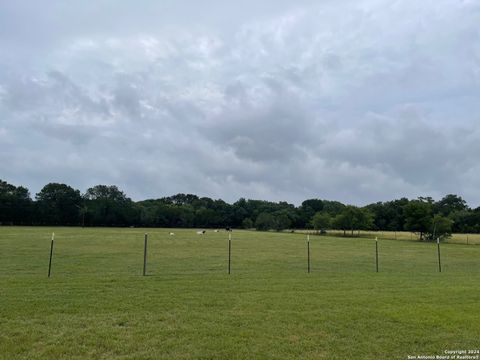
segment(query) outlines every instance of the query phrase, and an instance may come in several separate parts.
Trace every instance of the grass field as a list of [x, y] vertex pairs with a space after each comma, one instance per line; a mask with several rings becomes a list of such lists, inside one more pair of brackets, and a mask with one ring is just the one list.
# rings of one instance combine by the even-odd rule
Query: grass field
[[[419, 234], [405, 231], [398, 232], [390, 231], [354, 231], [354, 237], [360, 237], [373, 239], [377, 238], [381, 240], [394, 240], [417, 241], [419, 240]], [[441, 241], [453, 244], [480, 245], [480, 234], [461, 234], [452, 234], [452, 236]], [[343, 231], [339, 230], [328, 230], [327, 235], [336, 236], [343, 236]], [[315, 231], [311, 230], [303, 230], [302, 233], [315, 233]], [[345, 235], [349, 236], [352, 234], [348, 231]]]
[[[380, 273], [375, 273], [375, 243], [370, 239], [311, 236], [312, 273], [307, 274], [305, 235], [298, 234], [234, 231], [232, 242], [232, 275], [227, 275], [227, 234], [208, 232], [203, 236], [196, 235], [195, 230], [173, 230], [176, 235], [170, 238], [168, 229], [107, 229], [0, 227], [0, 359], [108, 359], [254, 359], [407, 359], [407, 355], [440, 354], [449, 349], [480, 349], [480, 245], [442, 244], [443, 273], [438, 273], [436, 245], [409, 241], [380, 240], [379, 244], [380, 256]], [[149, 233], [148, 276], [142, 277], [144, 231]], [[51, 279], [47, 278], [50, 235], [53, 230], [56, 236]]]

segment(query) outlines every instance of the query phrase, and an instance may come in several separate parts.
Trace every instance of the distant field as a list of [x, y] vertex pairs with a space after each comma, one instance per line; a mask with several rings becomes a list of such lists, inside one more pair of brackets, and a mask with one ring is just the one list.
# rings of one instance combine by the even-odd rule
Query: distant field
[[[408, 240], [415, 241], [419, 240], [419, 234], [408, 232], [380, 231], [354, 231], [354, 236], [374, 239], [378, 236], [378, 239], [401, 240]], [[444, 242], [451, 243], [474, 245], [480, 245], [480, 234], [460, 234], [456, 233], [449, 238]], [[337, 230], [329, 230], [326, 235], [338, 236], [342, 236], [344, 231]], [[303, 233], [314, 233], [314, 230], [305, 230], [299, 232]], [[347, 232], [348, 237], [352, 233]]]
[[[232, 275], [227, 275], [227, 233], [208, 231], [204, 236], [196, 235], [195, 230], [0, 227], [0, 359], [108, 359], [199, 359], [407, 359], [407, 355], [424, 354], [440, 354], [449, 349], [480, 349], [480, 246], [442, 243], [443, 272], [438, 274], [436, 245], [411, 241], [380, 240], [380, 273], [375, 273], [375, 243], [372, 239], [311, 236], [312, 273], [307, 274], [305, 234], [234, 231], [232, 243]], [[148, 276], [142, 277], [143, 233], [149, 232]], [[51, 279], [47, 278], [50, 235], [54, 230], [56, 237]], [[167, 236], [171, 230], [176, 236]]]

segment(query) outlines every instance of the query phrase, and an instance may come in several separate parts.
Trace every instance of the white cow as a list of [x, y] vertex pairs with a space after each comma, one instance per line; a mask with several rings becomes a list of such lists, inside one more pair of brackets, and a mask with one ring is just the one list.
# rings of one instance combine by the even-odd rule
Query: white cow
[[201, 235], [205, 234], [205, 230], [199, 230], [201, 231], [197, 231], [197, 235]]
[[174, 236], [175, 234], [172, 232], [169, 233], [170, 236]]

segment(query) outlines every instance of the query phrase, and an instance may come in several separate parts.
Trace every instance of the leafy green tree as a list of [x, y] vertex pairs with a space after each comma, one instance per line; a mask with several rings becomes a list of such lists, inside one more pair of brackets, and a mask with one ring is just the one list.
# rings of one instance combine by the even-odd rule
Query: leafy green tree
[[472, 232], [480, 233], [480, 207], [478, 207], [471, 212], [469, 217], [468, 219], [468, 223], [469, 229], [472, 229]]
[[145, 205], [141, 203], [137, 203], [136, 205], [139, 216], [139, 221], [141, 226], [147, 227], [154, 226], [158, 226], [157, 222], [156, 213], [158, 206], [157, 204], [152, 204], [149, 206], [145, 206]]
[[199, 200], [199, 197], [195, 195], [191, 194], [184, 194], [180, 193], [167, 198], [170, 202], [172, 204], [181, 206], [182, 205], [192, 205], [194, 202]]
[[42, 188], [40, 192], [36, 194], [37, 207], [40, 217], [40, 223], [48, 225], [75, 225], [80, 223], [80, 214], [79, 210], [83, 202], [80, 192], [65, 184], [55, 183], [49, 183]]
[[430, 240], [434, 241], [438, 238], [443, 239], [451, 236], [452, 232], [453, 220], [447, 217], [443, 216], [437, 213], [433, 218], [433, 229], [428, 233], [426, 238]]
[[240, 199], [231, 205], [219, 199], [215, 200], [190, 194], [178, 194], [168, 197], [134, 202], [115, 186], [98, 185], [88, 190], [82, 199], [78, 191], [65, 184], [52, 183], [45, 186], [36, 196], [36, 201], [31, 200], [28, 189], [11, 185], [0, 179], [0, 224], [37, 224], [70, 225], [87, 223], [91, 225], [133, 225], [171, 227], [256, 227], [260, 229], [314, 228], [318, 231], [330, 227], [346, 232], [371, 228], [394, 231], [407, 230], [419, 233], [422, 240], [433, 240], [437, 235], [446, 236], [452, 232], [480, 232], [480, 208], [470, 209], [463, 198], [453, 194], [447, 195], [437, 202], [430, 197], [422, 197], [411, 201], [405, 198], [387, 202], [378, 202], [362, 208], [347, 206], [337, 201], [314, 199], [305, 200], [299, 208], [286, 202], [276, 202]]
[[172, 206], [168, 209], [170, 209], [170, 217], [171, 227], [179, 227], [190, 228], [194, 226], [195, 222], [195, 211], [193, 207], [189, 205], [185, 205], [183, 206]]
[[333, 217], [339, 214], [345, 209], [346, 205], [342, 204], [341, 202], [335, 201], [323, 200], [323, 207], [322, 211], [323, 211], [327, 213]]
[[214, 210], [209, 208], [203, 207], [201, 207], [195, 211], [195, 226], [209, 228], [217, 226], [220, 224], [220, 214]]
[[402, 231], [405, 222], [404, 209], [403, 209], [406, 204], [408, 204], [409, 200], [405, 198], [401, 199], [387, 202], [378, 202], [374, 204], [371, 204], [365, 207], [372, 213], [374, 220], [374, 228], [380, 230], [398, 231]]
[[264, 212], [263, 212], [258, 215], [258, 216], [255, 221], [255, 228], [258, 230], [269, 230], [274, 228], [275, 224], [274, 225], [275, 220], [272, 214]]
[[309, 199], [302, 202], [301, 206], [297, 210], [299, 220], [296, 226], [302, 228], [310, 225], [310, 221], [316, 212], [320, 212], [323, 208], [323, 201], [318, 199]]
[[314, 213], [322, 211], [324, 206], [324, 201], [319, 199], [309, 199], [302, 202], [301, 207], [304, 208], [311, 209]]
[[115, 186], [97, 185], [88, 189], [85, 195], [88, 210], [87, 217], [89, 221], [92, 225], [123, 226], [129, 225], [137, 223], [140, 215], [136, 210], [131, 199], [129, 198]]
[[242, 223], [242, 228], [246, 229], [250, 229], [253, 228], [254, 225], [252, 220], [249, 218], [245, 218]]
[[373, 218], [372, 214], [367, 210], [369, 209], [354, 207], [356, 206], [346, 206], [339, 215], [334, 218], [333, 223], [334, 227], [337, 229], [343, 230], [345, 236], [347, 230], [351, 231], [351, 235], [353, 236], [354, 230], [365, 230], [373, 228]]
[[242, 223], [245, 218], [252, 218], [253, 214], [249, 209], [247, 201], [243, 198], [241, 198], [236, 202], [232, 205], [231, 218], [231, 225], [235, 227], [239, 227]]
[[346, 232], [350, 227], [351, 223], [346, 215], [342, 213], [337, 215], [332, 219], [332, 225], [334, 229], [341, 230], [343, 231], [343, 236], [346, 236]]
[[157, 202], [154, 207], [153, 218], [152, 226], [163, 227], [174, 227], [174, 225], [172, 225], [176, 222], [173, 220], [172, 211], [171, 212], [172, 205], [169, 205], [162, 202]]
[[330, 227], [332, 223], [332, 219], [330, 215], [328, 213], [322, 212], [317, 212], [312, 218], [310, 222], [311, 222], [312, 227], [316, 230], [317, 234], [320, 231], [324, 231]]
[[[234, 214], [233, 210], [233, 206], [220, 199], [216, 199], [218, 200], [214, 200], [211, 206], [212, 210], [214, 210], [217, 215], [216, 221], [214, 225], [217, 227], [234, 227], [233, 220]], [[234, 225], [238, 227], [238, 223]], [[242, 222], [243, 220], [245, 218], [242, 218]]]
[[472, 210], [468, 209], [470, 210], [456, 211], [450, 214], [449, 217], [454, 222], [452, 228], [452, 232], [461, 233], [478, 233], [480, 230], [480, 209], [476, 209]]
[[453, 213], [456, 212], [468, 210], [467, 204], [465, 200], [459, 196], [450, 194], [444, 197], [439, 201], [434, 204], [434, 209], [435, 213], [439, 213], [444, 216], [448, 216]]
[[17, 187], [4, 181], [0, 180], [0, 224], [26, 224], [31, 221], [32, 203], [28, 189], [21, 186]]
[[273, 216], [273, 229], [277, 231], [281, 231], [290, 228], [292, 224], [291, 215], [287, 210], [281, 210], [272, 214]]
[[433, 230], [433, 205], [431, 201], [426, 200], [423, 198], [419, 198], [419, 200], [415, 200], [411, 201], [404, 207], [405, 217], [405, 229], [409, 231], [415, 232], [420, 234], [420, 240], [425, 240], [425, 235]]

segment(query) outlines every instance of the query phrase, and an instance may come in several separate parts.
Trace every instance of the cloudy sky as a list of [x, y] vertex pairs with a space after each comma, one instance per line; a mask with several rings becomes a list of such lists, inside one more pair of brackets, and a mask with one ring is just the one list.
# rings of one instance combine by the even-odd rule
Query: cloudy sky
[[156, 0], [130, 1], [0, 0], [0, 179], [29, 187], [33, 195], [48, 182], [65, 182], [83, 191], [96, 184], [116, 184], [135, 200], [166, 196], [181, 192], [233, 201], [241, 197], [298, 203], [307, 198], [327, 198], [358, 205], [402, 197], [432, 196], [436, 199], [450, 192], [463, 196], [472, 207], [480, 204], [480, 0], [334, 0], [298, 1], [272, 0], [214, 1]]

